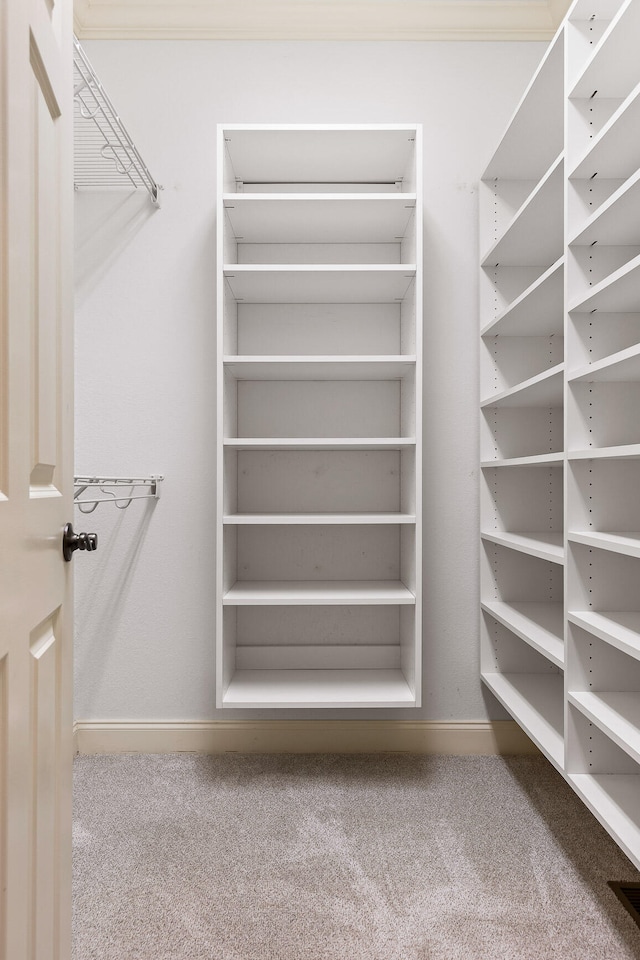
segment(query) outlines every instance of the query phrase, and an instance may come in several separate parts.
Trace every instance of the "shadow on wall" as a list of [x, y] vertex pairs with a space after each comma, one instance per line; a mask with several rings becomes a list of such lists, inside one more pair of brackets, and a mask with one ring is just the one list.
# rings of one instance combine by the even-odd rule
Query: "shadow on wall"
[[159, 208], [151, 203], [146, 190], [138, 190], [124, 194], [119, 190], [80, 192], [76, 195], [75, 246], [75, 287], [77, 304], [81, 305], [146, 222]]
[[84, 689], [82, 682], [85, 677], [90, 681], [89, 674], [99, 684], [108, 660], [114, 655], [114, 640], [117, 644], [119, 622], [122, 618], [137, 566], [157, 501], [151, 497], [145, 504], [142, 514], [134, 524], [127, 523], [127, 517], [135, 516], [129, 508], [118, 510], [114, 520], [111, 510], [105, 512], [103, 529], [98, 529], [99, 549], [91, 558], [90, 574], [86, 566], [76, 572], [76, 609], [75, 632], [76, 641], [75, 678], [80, 689]]

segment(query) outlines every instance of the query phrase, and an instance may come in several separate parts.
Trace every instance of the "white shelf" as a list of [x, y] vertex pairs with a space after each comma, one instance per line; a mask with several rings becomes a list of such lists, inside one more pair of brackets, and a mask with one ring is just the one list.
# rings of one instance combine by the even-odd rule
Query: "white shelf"
[[570, 691], [567, 699], [633, 759], [640, 764], [640, 692], [603, 692]]
[[545, 371], [509, 389], [482, 400], [480, 408], [487, 408], [496, 406], [507, 407], [546, 407], [561, 406], [563, 401], [563, 376], [564, 364], [558, 364]]
[[224, 276], [234, 298], [239, 301], [263, 303], [337, 303], [398, 302], [404, 299], [416, 275], [416, 266], [409, 264], [350, 264], [346, 265], [324, 264], [229, 264], [224, 266]]
[[620, 7], [593, 52], [580, 77], [569, 94], [570, 98], [590, 98], [596, 90], [599, 97], [616, 99], [626, 97], [637, 82], [637, 38], [640, 34], [640, 10], [634, 0], [626, 0]]
[[569, 377], [569, 382], [640, 382], [640, 344], [636, 344], [582, 368]]
[[588, 220], [585, 225], [570, 241], [570, 245], [589, 246], [596, 242], [603, 245], [631, 246], [640, 244], [640, 169], [602, 204]]
[[223, 603], [227, 605], [250, 606], [330, 605], [415, 605], [415, 596], [401, 581], [238, 581], [224, 594]]
[[583, 774], [569, 773], [567, 779], [591, 811], [635, 865], [640, 869], [640, 827], [638, 823], [638, 810], [640, 810], [640, 776], [632, 774]]
[[233, 450], [396, 450], [409, 449], [415, 447], [416, 441], [415, 437], [403, 437], [399, 438], [224, 438], [224, 447]]
[[484, 326], [481, 331], [481, 336], [540, 336], [563, 335], [563, 315], [564, 257], [561, 257], [493, 320]]
[[611, 274], [591, 289], [588, 296], [574, 302], [569, 308], [570, 312], [590, 313], [598, 311], [602, 313], [628, 313], [639, 312], [640, 300], [640, 254]]
[[482, 261], [483, 266], [501, 265], [526, 266], [549, 266], [562, 256], [563, 232], [563, 155], [555, 161], [517, 212], [504, 232], [486, 253]]
[[517, 533], [498, 531], [481, 531], [482, 540], [490, 541], [528, 555], [560, 564], [564, 564], [563, 535], [552, 531], [536, 532], [525, 532]]
[[493, 156], [483, 175], [482, 180], [509, 179], [539, 180], [562, 148], [562, 119], [563, 49], [562, 35], [558, 35], [553, 43], [547, 48], [541, 62], [521, 99]]
[[589, 179], [595, 174], [601, 179], [625, 179], [638, 167], [640, 158], [640, 147], [637, 142], [637, 131], [640, 124], [640, 84], [638, 84], [590, 144], [584, 155], [570, 174], [571, 179]]
[[507, 674], [484, 672], [482, 676], [482, 680], [533, 741], [559, 770], [563, 770], [564, 761], [563, 716], [564, 711], [563, 676], [556, 674], [536, 674], [514, 673]]
[[224, 125], [225, 143], [235, 178], [245, 184], [258, 183], [306, 183], [311, 184], [374, 183], [387, 184], [389, 190], [396, 189], [396, 183], [404, 179], [415, 147], [416, 125], [277, 125], [239, 125]]
[[501, 468], [525, 466], [529, 466], [550, 467], [563, 464], [564, 458], [564, 452], [553, 453], [515, 458], [495, 460], [486, 460], [481, 462], [481, 469]]
[[563, 620], [563, 608], [560, 602], [535, 602], [486, 600], [481, 605], [485, 611], [557, 666], [563, 669], [564, 663]]
[[225, 370], [238, 380], [375, 380], [400, 379], [415, 371], [416, 356], [369, 356], [365, 357], [341, 356], [279, 356], [275, 357], [255, 356], [224, 356]]
[[223, 198], [224, 208], [237, 239], [245, 243], [363, 243], [391, 243], [400, 241], [404, 237], [415, 208], [416, 195], [407, 192], [387, 195], [358, 193], [353, 194], [303, 193], [291, 194], [269, 193], [263, 194], [241, 193], [226, 193]]
[[313, 513], [287, 514], [283, 513], [259, 514], [245, 514], [238, 513], [225, 515], [223, 521], [225, 525], [286, 525], [297, 524], [310, 525], [319, 524], [326, 525], [349, 524], [357, 525], [362, 524], [415, 524], [416, 519], [415, 515], [403, 513]]
[[216, 507], [216, 705], [221, 708], [419, 708], [422, 668], [421, 476], [422, 452], [422, 280], [423, 258], [422, 130], [420, 124], [277, 124], [239, 125], [218, 125], [216, 255], [217, 354], [216, 358], [217, 412], [216, 454], [219, 491]]
[[569, 460], [589, 460], [593, 459], [616, 460], [627, 460], [640, 459], [640, 444], [630, 444], [624, 445], [569, 451], [568, 456]]
[[263, 707], [298, 708], [331, 707], [335, 708], [354, 707], [407, 707], [415, 705], [416, 698], [401, 671], [392, 669], [368, 670], [239, 670], [235, 672], [223, 696], [224, 707], [259, 708]]
[[606, 532], [598, 532], [594, 531], [584, 532], [571, 531], [568, 535], [568, 539], [572, 542], [578, 543], [633, 557], [640, 557], [640, 532], [630, 532], [625, 534]]
[[640, 659], [640, 611], [607, 611], [601, 612], [580, 610], [568, 612], [568, 620], [607, 643], [636, 659]]

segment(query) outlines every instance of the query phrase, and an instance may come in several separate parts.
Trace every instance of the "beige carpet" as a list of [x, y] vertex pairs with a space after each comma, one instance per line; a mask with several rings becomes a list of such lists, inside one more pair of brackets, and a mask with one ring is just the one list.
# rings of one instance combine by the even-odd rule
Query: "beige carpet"
[[606, 885], [607, 880], [639, 880], [640, 876], [554, 770], [543, 759], [313, 756], [167, 756], [78, 757], [75, 768], [74, 881], [74, 960], [548, 960], [626, 960], [640, 957], [640, 932]]

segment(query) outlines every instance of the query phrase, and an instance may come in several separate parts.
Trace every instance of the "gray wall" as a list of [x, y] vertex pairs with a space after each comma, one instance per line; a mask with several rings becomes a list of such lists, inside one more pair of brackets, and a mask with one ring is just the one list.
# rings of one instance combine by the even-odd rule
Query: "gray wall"
[[[89, 517], [75, 516], [77, 528], [99, 532], [100, 551], [76, 558], [76, 720], [168, 720], [221, 718], [214, 705], [215, 461], [215, 138], [216, 122], [422, 122], [424, 126], [425, 243], [424, 688], [422, 711], [334, 712], [332, 716], [388, 716], [437, 720], [479, 720], [506, 716], [497, 703], [481, 690], [478, 674], [477, 334], [477, 180], [545, 48], [540, 43], [440, 43], [93, 41], [84, 45], [103, 83], [155, 177], [164, 185], [161, 211], [153, 211], [145, 194], [76, 193], [77, 303], [76, 338], [76, 472], [91, 474], [166, 474], [159, 503], [134, 503], [124, 512], [103, 504]], [[226, 719], [260, 715], [256, 711], [224, 712]], [[309, 712], [279, 711], [280, 716], [314, 716]]]

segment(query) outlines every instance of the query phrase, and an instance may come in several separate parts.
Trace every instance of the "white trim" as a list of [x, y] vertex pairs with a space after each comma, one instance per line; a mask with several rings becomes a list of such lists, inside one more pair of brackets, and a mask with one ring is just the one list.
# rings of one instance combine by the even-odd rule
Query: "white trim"
[[189, 3], [176, 0], [160, 4], [144, 0], [74, 0], [76, 34], [81, 39], [204, 39], [227, 40], [458, 40], [547, 41], [551, 39], [569, 5], [567, 0], [339, 0], [246, 0], [193, 0]]
[[385, 720], [226, 720], [222, 721], [80, 721], [73, 725], [76, 753], [94, 754], [195, 752], [208, 754], [237, 753], [374, 753], [399, 752], [428, 755], [486, 755], [537, 754], [538, 750], [514, 721], [451, 722]]

